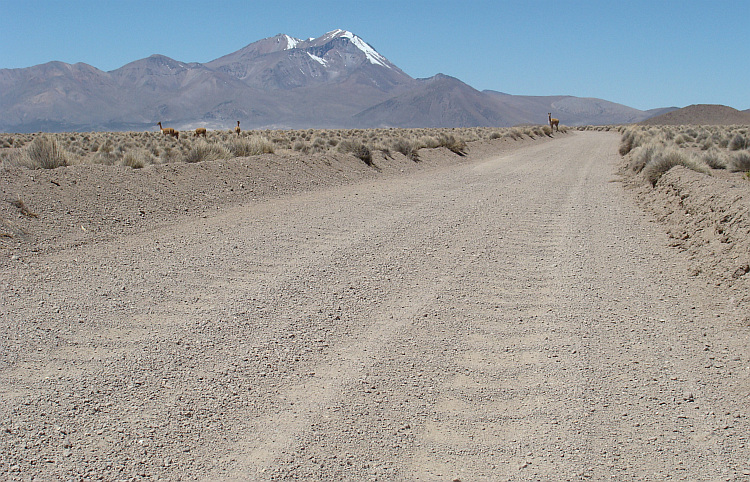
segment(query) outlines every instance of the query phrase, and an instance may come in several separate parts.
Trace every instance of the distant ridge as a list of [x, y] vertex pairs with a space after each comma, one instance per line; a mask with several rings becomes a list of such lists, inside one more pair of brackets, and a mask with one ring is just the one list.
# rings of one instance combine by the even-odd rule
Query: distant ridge
[[568, 96], [516, 96], [488, 90], [479, 91], [455, 78], [441, 74], [425, 79], [413, 79], [353, 32], [335, 29], [317, 38], [301, 39], [282, 34], [254, 42], [238, 50], [206, 63], [183, 62], [158, 54], [134, 61], [107, 73], [84, 63], [53, 62], [21, 69], [0, 69], [0, 132], [128, 130], [156, 130], [158, 120], [178, 129], [191, 129], [199, 126], [211, 129], [230, 129], [240, 120], [244, 129], [388, 127], [508, 127], [521, 124], [546, 124], [549, 111], [568, 126], [636, 123], [655, 114], [599, 99]]
[[740, 111], [728, 106], [712, 104], [695, 104], [660, 115], [640, 122], [641, 125], [741, 125], [746, 124], [750, 125], [750, 112], [746, 111]]

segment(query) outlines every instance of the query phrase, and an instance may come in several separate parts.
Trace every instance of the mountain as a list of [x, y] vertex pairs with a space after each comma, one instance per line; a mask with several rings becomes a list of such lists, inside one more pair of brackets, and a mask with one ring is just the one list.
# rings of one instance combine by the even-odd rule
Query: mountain
[[750, 124], [750, 111], [740, 111], [730, 107], [722, 105], [699, 104], [688, 106], [684, 108], [675, 110], [643, 121], [640, 124], [647, 125], [735, 125]]
[[567, 125], [632, 123], [649, 118], [649, 113], [602, 100], [562, 96], [539, 97], [510, 95], [492, 91], [479, 91], [455, 78], [441, 74], [425, 79], [413, 79], [359, 37], [345, 30], [334, 30], [320, 37], [304, 40], [281, 34], [252, 43], [239, 50], [206, 63], [186, 63], [157, 54], [130, 63], [107, 73], [89, 65], [54, 62], [22, 69], [0, 69], [0, 131], [13, 132], [107, 130], [153, 130], [157, 121], [181, 129], [203, 126], [214, 129], [231, 127], [239, 119], [245, 129], [259, 128], [408, 127], [510, 126], [525, 123], [546, 123], [548, 111]]
[[550, 112], [564, 124], [573, 126], [580, 125], [603, 125], [635, 123], [650, 117], [650, 113], [597, 98], [583, 98], [571, 96], [526, 96], [512, 95], [488, 90], [484, 92], [496, 99], [506, 109], [515, 109], [518, 114], [519, 123], [540, 123], [539, 118], [547, 119]]

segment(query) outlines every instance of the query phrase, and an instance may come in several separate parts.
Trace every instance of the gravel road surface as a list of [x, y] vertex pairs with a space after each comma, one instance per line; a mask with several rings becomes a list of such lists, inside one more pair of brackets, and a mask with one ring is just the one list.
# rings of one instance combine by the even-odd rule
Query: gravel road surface
[[474, 162], [233, 206], [146, 231], [12, 260], [0, 273], [0, 478], [14, 480], [487, 480], [750, 480], [750, 390], [749, 331], [735, 302], [686, 273], [686, 261], [655, 222], [638, 208], [617, 176], [619, 135], [581, 132]]

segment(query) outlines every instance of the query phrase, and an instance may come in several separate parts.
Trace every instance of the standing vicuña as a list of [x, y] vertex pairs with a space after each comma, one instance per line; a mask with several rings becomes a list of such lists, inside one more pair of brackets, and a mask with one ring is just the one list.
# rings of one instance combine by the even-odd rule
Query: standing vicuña
[[554, 132], [555, 128], [559, 131], [559, 119], [553, 118], [551, 117], [551, 113], [548, 113], [550, 127]]
[[237, 125], [234, 130], [238, 136], [239, 136], [241, 132], [240, 125], [240, 121], [237, 121]]
[[200, 127], [198, 128], [196, 128], [194, 136], [195, 137], [203, 136], [205, 139], [207, 132], [206, 128]]
[[161, 122], [156, 123], [160, 128], [161, 132], [165, 135], [169, 135], [178, 139], [179, 139], [179, 132], [173, 128], [169, 127], [167, 128], [163, 128]]

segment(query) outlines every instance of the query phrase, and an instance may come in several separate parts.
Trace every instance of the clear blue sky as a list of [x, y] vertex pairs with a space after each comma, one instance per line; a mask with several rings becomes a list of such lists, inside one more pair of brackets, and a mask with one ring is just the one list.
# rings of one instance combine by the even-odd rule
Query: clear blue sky
[[637, 0], [476, 1], [466, 0], [350, 0], [210, 1], [176, 0], [0, 0], [0, 68], [20, 68], [56, 60], [72, 63], [83, 62], [107, 71], [156, 53], [186, 62], [207, 62], [260, 39], [283, 33], [299, 38], [316, 37], [336, 28], [352, 31], [412, 77], [427, 77], [440, 73], [454, 76], [474, 87], [524, 95], [569, 95], [600, 98], [641, 109], [707, 103], [723, 104], [742, 110], [750, 108], [750, 46], [747, 40], [750, 0], [707, 1]]

